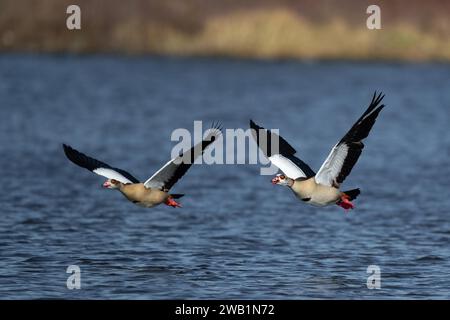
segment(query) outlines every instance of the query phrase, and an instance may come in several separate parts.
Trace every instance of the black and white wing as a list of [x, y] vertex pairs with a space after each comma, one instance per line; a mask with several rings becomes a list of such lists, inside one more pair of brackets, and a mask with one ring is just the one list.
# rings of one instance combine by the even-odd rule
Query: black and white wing
[[95, 173], [109, 179], [113, 179], [121, 182], [125, 184], [132, 183], [139, 183], [139, 180], [134, 177], [129, 173], [123, 170], [116, 168], [112, 167], [105, 163], [88, 156], [76, 150], [65, 144], [63, 144], [63, 148], [66, 156], [71, 161], [77, 165]]
[[334, 146], [329, 155], [319, 170], [315, 178], [317, 183], [327, 186], [333, 186], [338, 187], [350, 173], [353, 167], [356, 163], [364, 147], [363, 140], [367, 137], [377, 118], [384, 105], [380, 105], [380, 103], [384, 97], [381, 92], [379, 95], [375, 92], [369, 107], [342, 139]]
[[[252, 130], [252, 134], [257, 143], [258, 146], [267, 158], [287, 176], [292, 179], [307, 178], [313, 177], [315, 174], [313, 170], [304, 162], [295, 156], [296, 151], [287, 141], [277, 134], [257, 125], [257, 124], [250, 119], [250, 127]], [[278, 149], [275, 145], [278, 140]]]
[[194, 162], [197, 157], [203, 154], [204, 150], [211, 144], [221, 135], [221, 128], [219, 124], [213, 125], [206, 138], [192, 148], [180, 155], [170, 160], [160, 169], [147, 180], [144, 184], [146, 188], [156, 188], [167, 191], [171, 189], [174, 184], [185, 174]]

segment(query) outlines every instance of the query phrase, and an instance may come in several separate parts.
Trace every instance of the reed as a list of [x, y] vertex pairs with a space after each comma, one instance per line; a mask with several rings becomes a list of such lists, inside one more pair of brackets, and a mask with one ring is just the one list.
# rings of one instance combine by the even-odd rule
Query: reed
[[[168, 8], [164, 5], [157, 6], [157, 1], [134, 1], [132, 6], [114, 0], [108, 1], [111, 5], [105, 8], [99, 0], [79, 0], [82, 10], [82, 31], [70, 31], [65, 28], [64, 17], [65, 7], [70, 1], [43, 0], [39, 2], [30, 2], [33, 8], [26, 10], [22, 7], [27, 2], [0, 0], [0, 51], [59, 52], [116, 52], [130, 54], [156, 54], [190, 56], [220, 56], [271, 59], [275, 58], [314, 59], [376, 59], [422, 61], [427, 60], [450, 61], [450, 23], [445, 12], [425, 24], [419, 11], [417, 16], [406, 18], [393, 15], [394, 10], [386, 11], [390, 13], [383, 18], [382, 30], [367, 30], [363, 6], [358, 6], [358, 19], [338, 9], [319, 19], [312, 12], [295, 10], [287, 4], [275, 5], [254, 5], [244, 8], [239, 6], [236, 1], [228, 1], [230, 8], [219, 13], [208, 7], [202, 12], [198, 1], [185, 1], [185, 7]], [[19, 23], [18, 15], [24, 12], [32, 13]], [[330, 2], [328, 10], [332, 9], [336, 2]], [[262, 1], [266, 4], [273, 1]]]

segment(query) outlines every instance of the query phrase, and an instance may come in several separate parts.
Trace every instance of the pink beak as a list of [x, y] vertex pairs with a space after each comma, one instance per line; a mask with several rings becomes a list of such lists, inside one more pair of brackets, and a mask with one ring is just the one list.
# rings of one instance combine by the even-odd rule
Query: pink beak
[[277, 177], [275, 177], [271, 180], [272, 184], [277, 184], [279, 180], [279, 178]]
[[107, 180], [105, 183], [104, 181], [103, 187], [106, 188], [110, 187], [110, 184]]

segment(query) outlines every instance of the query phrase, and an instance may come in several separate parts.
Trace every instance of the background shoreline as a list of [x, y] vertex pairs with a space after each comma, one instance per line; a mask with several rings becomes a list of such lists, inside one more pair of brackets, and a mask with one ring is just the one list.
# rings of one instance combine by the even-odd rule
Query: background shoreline
[[253, 59], [304, 59], [369, 61], [373, 60], [438, 61], [450, 61], [450, 3], [440, 0], [423, 2], [398, 0], [377, 2], [381, 9], [381, 30], [368, 30], [366, 25], [368, 1], [347, 0], [338, 3], [326, 0], [314, 1], [305, 0], [295, 1], [250, 0], [243, 4], [236, 0], [213, 2], [198, 0], [161, 2], [154, 0], [135, 0], [129, 3], [109, 0], [107, 7], [104, 0], [77, 0], [81, 10], [81, 30], [67, 30], [65, 21], [68, 16], [65, 12], [70, 1], [44, 0], [38, 3], [20, 4], [11, 0], [2, 0], [0, 4], [0, 52], [18, 52], [117, 53], [133, 55], [150, 54], [176, 56], [214, 56]]

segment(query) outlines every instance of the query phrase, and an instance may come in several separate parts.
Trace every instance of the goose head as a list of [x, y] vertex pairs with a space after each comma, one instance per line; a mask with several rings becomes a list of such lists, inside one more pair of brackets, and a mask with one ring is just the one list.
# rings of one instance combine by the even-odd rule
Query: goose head
[[105, 181], [103, 185], [104, 188], [113, 189], [119, 189], [121, 184], [121, 182], [114, 179], [109, 179]]
[[289, 178], [287, 177], [283, 174], [277, 174], [272, 180], [272, 184], [276, 184], [286, 186], [290, 185], [289, 184]]

